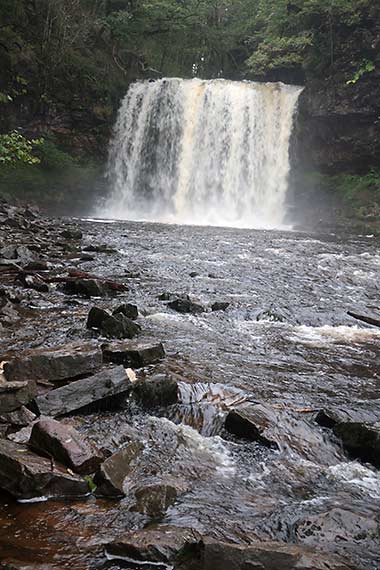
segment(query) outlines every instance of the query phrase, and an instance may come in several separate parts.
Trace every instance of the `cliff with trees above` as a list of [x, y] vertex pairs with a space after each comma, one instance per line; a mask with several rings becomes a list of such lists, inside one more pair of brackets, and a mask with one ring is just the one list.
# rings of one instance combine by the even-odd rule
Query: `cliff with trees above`
[[378, 133], [380, 70], [380, 6], [373, 0], [35, 0], [3, 0], [0, 7], [0, 130], [6, 137], [17, 129], [27, 140], [44, 138], [32, 151], [40, 164], [8, 164], [1, 165], [0, 192], [43, 195], [45, 202], [64, 205], [73, 195], [79, 208], [84, 206], [88, 196], [102, 191], [102, 170], [106, 160], [107, 144], [120, 102], [130, 83], [136, 79], [170, 76], [280, 81], [305, 85], [301, 98], [292, 154], [294, 167], [292, 185], [299, 209], [314, 203], [317, 208], [322, 194], [333, 207], [340, 207], [366, 221], [377, 220], [380, 200], [380, 137]]

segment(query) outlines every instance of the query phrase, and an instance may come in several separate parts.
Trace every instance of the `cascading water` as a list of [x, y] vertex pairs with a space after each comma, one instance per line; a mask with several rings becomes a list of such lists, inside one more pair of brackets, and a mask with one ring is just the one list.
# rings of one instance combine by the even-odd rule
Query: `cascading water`
[[110, 151], [109, 170], [113, 191], [106, 207], [106, 216], [114, 218], [173, 222], [181, 224], [218, 225], [242, 227], [280, 227], [284, 221], [289, 169], [289, 145], [295, 109], [301, 88], [277, 83], [236, 82], [223, 80], [199, 80], [164, 79], [153, 82], [139, 82], [131, 86], [120, 110]]

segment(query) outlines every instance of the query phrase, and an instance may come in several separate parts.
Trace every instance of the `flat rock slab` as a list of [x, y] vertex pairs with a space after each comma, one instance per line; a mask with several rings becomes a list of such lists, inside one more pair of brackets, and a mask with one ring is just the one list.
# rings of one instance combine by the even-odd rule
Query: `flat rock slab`
[[373, 410], [351, 409], [342, 405], [342, 407], [332, 409], [326, 408], [319, 410], [315, 418], [316, 422], [323, 427], [331, 428], [340, 423], [344, 423], [348, 422], [353, 423], [374, 423], [380, 421], [380, 408]]
[[100, 372], [90, 377], [75, 381], [35, 398], [34, 402], [37, 412], [41, 415], [45, 415], [54, 417], [61, 416], [86, 408], [91, 405], [96, 404], [104, 409], [114, 408], [123, 402], [124, 398], [129, 392], [131, 387], [131, 383], [123, 366], [117, 366], [110, 368], [106, 368]]
[[55, 464], [50, 460], [42, 457], [32, 452], [25, 446], [5, 440], [0, 440], [0, 487], [19, 499], [28, 499], [45, 496], [52, 497], [72, 497], [83, 496], [88, 493], [88, 485], [81, 477], [71, 475], [64, 467]]
[[9, 381], [9, 382], [0, 382], [0, 413], [2, 414], [15, 411], [33, 400], [37, 394], [37, 387], [35, 381]]
[[101, 351], [99, 347], [89, 344], [70, 343], [66, 345], [54, 347], [49, 349], [28, 350], [23, 352], [17, 357], [4, 365], [4, 373], [8, 381], [28, 380], [32, 379], [37, 381], [42, 380], [53, 382], [62, 381], [92, 373], [101, 367], [103, 359]]
[[101, 463], [103, 458], [99, 451], [91, 444], [76, 430], [55, 420], [46, 418], [41, 420], [34, 424], [29, 442], [30, 447], [42, 455], [46, 454], [76, 472], [82, 474], [89, 474], [95, 472]]
[[123, 342], [118, 342], [102, 345], [103, 357], [106, 362], [111, 362], [117, 364], [123, 364], [124, 366], [137, 368], [156, 363], [165, 358], [165, 351], [162, 343], [152, 344], [125, 341]]
[[22, 407], [12, 412], [5, 413], [0, 416], [0, 424], [8, 424], [14, 427], [25, 427], [32, 423], [36, 416], [29, 410], [23, 406]]

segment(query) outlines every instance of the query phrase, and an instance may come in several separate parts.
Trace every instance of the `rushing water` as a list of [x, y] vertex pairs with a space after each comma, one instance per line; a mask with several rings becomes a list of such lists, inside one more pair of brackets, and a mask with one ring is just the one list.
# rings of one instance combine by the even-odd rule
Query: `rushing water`
[[110, 154], [109, 171], [114, 190], [106, 208], [106, 216], [122, 219], [135, 219], [243, 227], [279, 227], [284, 223], [286, 197], [289, 169], [289, 145], [295, 108], [301, 89], [293, 86], [220, 80], [205, 81], [201, 80], [162, 79], [154, 82], [140, 82], [131, 86], [120, 110]]
[[[372, 411], [380, 416], [380, 331], [357, 324], [346, 313], [349, 308], [365, 312], [378, 310], [380, 257], [378, 242], [371, 238], [301, 235], [296, 233], [134, 223], [96, 224], [88, 221], [82, 225], [87, 242], [107, 243], [120, 251], [117, 256], [104, 255], [87, 265], [86, 270], [125, 280], [127, 272], [139, 272], [140, 278], [128, 279], [130, 291], [125, 298], [139, 304], [143, 337], [164, 341], [169, 357], [155, 370], [170, 371], [180, 378], [181, 404], [166, 411], [163, 418], [128, 411], [79, 419], [76, 426], [100, 443], [120, 437], [128, 422], [138, 429], [147, 443], [142, 463], [137, 465], [135, 476], [138, 480], [155, 471], [155, 476], [179, 478], [187, 490], [169, 509], [160, 522], [192, 527], [206, 534], [230, 541], [248, 543], [256, 538], [302, 543], [347, 556], [359, 569], [379, 570], [379, 553], [380, 474], [373, 467], [349, 460], [329, 431], [318, 427], [310, 410], [341, 406]], [[131, 528], [141, 527], [150, 520], [128, 511], [128, 500], [110, 503], [91, 500], [76, 504], [46, 503], [0, 507], [0, 521], [4, 524], [0, 544], [6, 555], [23, 561], [49, 563], [51, 568], [93, 569], [103, 558], [101, 546]], [[62, 343], [69, 328], [68, 338], [81, 338], [89, 302], [83, 301], [71, 310], [62, 295], [62, 304], [39, 313], [40, 324], [27, 326], [12, 340], [16, 350], [26, 343]], [[225, 436], [220, 429], [227, 409], [257, 400], [273, 407], [272, 435], [279, 443], [278, 451]], [[165, 291], [190, 295], [208, 307], [217, 300], [232, 303], [226, 312], [207, 312], [196, 317], [174, 313], [157, 297]], [[113, 302], [99, 300], [106, 308]]]

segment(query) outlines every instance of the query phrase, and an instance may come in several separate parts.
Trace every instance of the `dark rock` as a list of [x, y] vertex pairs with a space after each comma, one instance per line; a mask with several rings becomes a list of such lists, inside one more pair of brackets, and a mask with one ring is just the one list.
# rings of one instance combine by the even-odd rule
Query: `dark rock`
[[140, 333], [141, 327], [123, 314], [119, 313], [109, 317], [102, 322], [101, 329], [102, 334], [110, 338], [122, 339], [127, 338], [131, 339]]
[[168, 307], [177, 312], [184, 314], [188, 313], [193, 314], [197, 314], [201, 313], [205, 311], [204, 307], [198, 304], [193, 302], [189, 299], [184, 298], [180, 298], [175, 300], [168, 303]]
[[194, 278], [199, 276], [199, 273], [194, 271], [195, 272], [192, 272], [188, 275], [192, 278]]
[[346, 422], [338, 424], [333, 428], [335, 435], [341, 439], [344, 447], [351, 456], [373, 464], [375, 467], [380, 468], [380, 422], [372, 424]]
[[182, 570], [283, 570], [358, 570], [340, 557], [314, 550], [305, 546], [284, 543], [268, 542], [263, 542], [247, 545], [243, 545], [219, 542], [212, 539], [205, 538], [197, 544], [193, 544], [191, 548], [187, 545], [179, 552], [175, 569]]
[[105, 310], [95, 306], [93, 307], [92, 307], [88, 315], [86, 326], [88, 329], [93, 328], [95, 328], [100, 329], [102, 324], [106, 319], [110, 317], [110, 314]]
[[153, 517], [162, 517], [170, 506], [174, 504], [179, 496], [188, 491], [189, 487], [186, 483], [174, 477], [166, 476], [164, 477], [152, 477], [139, 482], [132, 486], [128, 486], [127, 495], [130, 502], [130, 510]]
[[134, 342], [125, 342], [122, 341], [110, 344], [106, 344], [102, 346], [104, 361], [118, 364], [122, 364], [126, 367], [134, 367], [139, 368], [156, 363], [165, 358], [165, 351], [162, 343], [153, 345]]
[[217, 276], [213, 273], [209, 273], [208, 276], [210, 279], [217, 279]]
[[231, 410], [226, 417], [225, 428], [228, 432], [236, 436], [252, 441], [256, 441], [268, 447], [278, 447], [277, 443], [272, 438], [272, 434], [267, 432], [272, 420], [275, 424], [277, 418], [271, 418], [271, 410], [264, 405], [258, 404], [237, 410]]
[[138, 307], [132, 304], [123, 304], [118, 307], [113, 311], [113, 315], [118, 315], [116, 314], [121, 313], [130, 319], [134, 320], [138, 318]]
[[157, 374], [142, 381], [138, 381], [133, 388], [133, 393], [138, 403], [146, 409], [168, 406], [178, 403], [178, 381], [169, 374]]
[[34, 402], [36, 409], [39, 414], [48, 415], [55, 417], [60, 416], [80, 410], [87, 411], [100, 408], [104, 410], [116, 408], [121, 406], [131, 387], [131, 383], [125, 371], [124, 367], [119, 366], [105, 369], [93, 376], [84, 379], [78, 380], [37, 397]]
[[75, 279], [77, 280], [68, 281], [64, 286], [64, 292], [71, 294], [76, 294], [85, 296], [89, 298], [92, 297], [97, 297], [112, 296], [116, 293], [106, 284], [96, 279]]
[[72, 343], [47, 349], [28, 350], [20, 353], [20, 355], [4, 365], [4, 373], [7, 380], [12, 381], [30, 379], [37, 380], [45, 380], [51, 382], [63, 381], [83, 375], [92, 373], [99, 368], [102, 364], [103, 359], [101, 350], [96, 345]]
[[117, 253], [117, 249], [110, 247], [106, 245], [89, 245], [85, 247], [82, 250], [87, 252], [102, 253], [112, 254]]
[[31, 402], [37, 394], [37, 387], [34, 381], [23, 380], [25, 381], [16, 381], [0, 383], [0, 414], [11, 412]]
[[85, 262], [94, 261], [95, 259], [95, 257], [91, 255], [87, 254], [83, 254], [80, 256], [80, 260]]
[[177, 297], [177, 296], [169, 292], [164, 292], [158, 296], [158, 300], [163, 301], [171, 301], [176, 299]]
[[66, 239], [78, 240], [82, 239], [83, 235], [82, 231], [78, 229], [66, 229], [62, 231], [60, 235]]
[[2, 414], [0, 417], [0, 423], [7, 424], [13, 427], [22, 428], [20, 427], [25, 427], [32, 423], [36, 417], [31, 411], [26, 408], [27, 407], [22, 406], [22, 407], [14, 411]]
[[104, 461], [94, 479], [97, 486], [96, 492], [97, 496], [116, 497], [124, 496], [124, 481], [128, 474], [133, 470], [134, 462], [138, 460], [144, 446], [138, 442], [130, 442], [127, 446], [120, 450]]
[[160, 563], [167, 565], [174, 563], [178, 554], [185, 546], [201, 544], [201, 536], [193, 529], [164, 525], [157, 529], [146, 529], [136, 532], [129, 532], [106, 547], [106, 552], [115, 557], [121, 557], [136, 561], [150, 562], [156, 565]]
[[53, 464], [50, 459], [43, 458], [32, 452], [27, 447], [5, 440], [0, 440], [0, 487], [19, 499], [29, 499], [44, 496], [58, 496], [62, 497], [71, 496], [82, 496], [88, 493], [88, 487], [86, 482], [78, 476], [74, 476], [67, 472], [63, 467]]
[[103, 458], [93, 445], [88, 442], [73, 428], [65, 425], [53, 419], [43, 419], [34, 424], [29, 442], [30, 447], [42, 455], [46, 454], [79, 474], [89, 474], [95, 472], [101, 463]]
[[230, 305], [230, 303], [228, 302], [215, 302], [211, 307], [211, 308], [213, 312], [218, 311], [225, 311]]
[[46, 271], [50, 268], [50, 264], [46, 261], [42, 260], [38, 260], [34, 261], [31, 261], [23, 268], [27, 271]]
[[37, 275], [23, 274], [21, 275], [20, 276], [20, 280], [26, 288], [32, 289], [42, 293], [45, 292], [49, 292], [49, 285], [42, 279]]
[[374, 423], [380, 420], [380, 410], [370, 411], [372, 410], [363, 410], [356, 408], [355, 410], [342, 406], [336, 409], [323, 409], [319, 410], [315, 418], [316, 422], [323, 427], [331, 428], [340, 423], [350, 422], [353, 423]]

